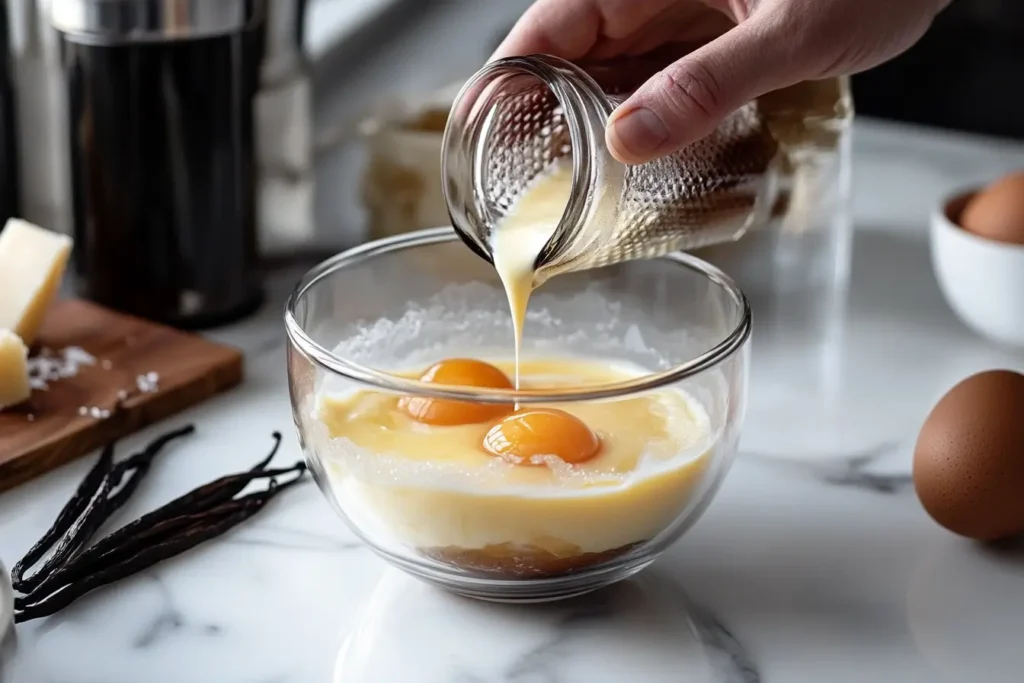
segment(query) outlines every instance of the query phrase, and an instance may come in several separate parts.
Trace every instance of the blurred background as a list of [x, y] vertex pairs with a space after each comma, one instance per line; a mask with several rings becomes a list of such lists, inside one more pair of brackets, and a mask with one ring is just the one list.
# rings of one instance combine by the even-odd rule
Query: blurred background
[[[436, 150], [423, 140], [379, 140], [370, 129], [407, 113], [412, 119], [432, 109], [444, 110], [456, 85], [479, 67], [530, 0], [273, 0], [263, 26], [255, 22], [246, 30], [263, 34], [264, 52], [247, 56], [263, 73], [263, 96], [290, 78], [290, 93], [262, 98], [275, 134], [256, 130], [257, 147], [278, 147], [272, 166], [292, 165], [291, 176], [304, 176], [303, 183], [271, 178], [260, 186], [259, 238], [263, 256], [270, 261], [323, 254], [367, 237], [366, 154], [419, 155], [424, 164]], [[899, 59], [851, 79], [857, 114], [969, 132], [1024, 139], [1024, 91], [1018, 86], [1024, 69], [1024, 4], [1017, 0], [955, 0], [920, 43]], [[69, 165], [67, 136], [68, 50], [64, 42], [48, 17], [49, 0], [0, 0], [6, 11], [0, 18], [0, 53], [5, 54], [0, 85], [0, 214], [17, 214], [62, 231], [72, 231], [71, 200], [73, 181], [60, 171]], [[128, 99], [112, 75], [94, 74], [96, 92]], [[443, 207], [430, 206], [424, 220], [444, 215]], [[114, 0], [126, 6], [154, 4], [152, 0]], [[78, 66], [96, 59], [70, 51]], [[262, 0], [236, 0], [252, 9]], [[85, 7], [98, 0], [70, 0]], [[197, 84], [185, 82], [175, 86], [187, 90]], [[434, 117], [434, 126], [443, 125], [443, 118]]]
[[[144, 41], [117, 35], [123, 27], [103, 25], [98, 7], [120, 6], [124, 17], [163, 16], [200, 18], [186, 0], [63, 0], [66, 24], [54, 19], [49, 0], [0, 0], [0, 220], [13, 215], [76, 236], [76, 269], [84, 294], [109, 306], [178, 325], [200, 327], [226, 321], [254, 308], [265, 269], [314, 261], [368, 239], [448, 222], [438, 175], [441, 133], [454, 91], [485, 61], [530, 0], [211, 0], [208, 6], [223, 14], [214, 32], [196, 24], [172, 41], [156, 34]], [[844, 276], [848, 230], [842, 219], [848, 190], [850, 100], [858, 115], [991, 136], [1024, 139], [1024, 4], [1017, 0], [955, 0], [919, 44], [890, 64], [825, 87], [828, 124], [836, 135], [830, 148], [812, 151], [820, 161], [793, 185], [819, 197], [823, 186], [835, 199], [804, 211], [804, 224], [780, 228], [779, 234], [812, 233], [831, 239], [826, 247], [795, 239], [771, 245], [778, 267], [772, 286], [778, 290], [788, 261], [811, 249], [823, 252], [822, 269]], [[120, 249], [144, 260], [128, 267]]]
[[889, 63], [853, 78], [854, 97], [860, 114], [939, 127], [1020, 139], [1024, 139], [1024, 90], [1019, 86], [1024, 69], [1024, 4], [1016, 0], [955, 0], [937, 19], [925, 37], [908, 52]]

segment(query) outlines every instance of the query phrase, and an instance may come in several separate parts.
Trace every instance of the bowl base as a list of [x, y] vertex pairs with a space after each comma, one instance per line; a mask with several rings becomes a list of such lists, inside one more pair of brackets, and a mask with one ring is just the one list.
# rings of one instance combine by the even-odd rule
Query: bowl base
[[651, 565], [657, 558], [652, 556], [636, 557], [579, 572], [552, 578], [530, 579], [502, 579], [474, 576], [434, 569], [381, 551], [376, 551], [385, 559], [413, 577], [458, 596], [487, 602], [510, 604], [525, 604], [553, 602], [577, 597], [597, 590], [631, 577]]

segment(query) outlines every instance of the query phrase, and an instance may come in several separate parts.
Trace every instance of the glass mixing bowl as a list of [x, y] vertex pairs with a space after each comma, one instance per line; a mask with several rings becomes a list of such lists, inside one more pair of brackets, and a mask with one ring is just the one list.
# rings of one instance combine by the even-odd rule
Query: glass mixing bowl
[[[447, 227], [384, 239], [347, 251], [313, 268], [299, 284], [286, 305], [290, 397], [299, 438], [315, 481], [350, 528], [387, 561], [419, 578], [467, 596], [502, 601], [550, 600], [580, 594], [620, 580], [646, 567], [696, 521], [712, 500], [733, 460], [745, 411], [751, 315], [745, 296], [727, 276], [696, 257], [680, 254], [555, 277], [536, 291], [530, 301], [523, 341], [523, 357], [581, 357], [636, 368], [635, 373], [610, 383], [516, 391], [424, 383], [405, 375], [450, 357], [512, 358], [513, 334], [507, 300], [492, 266], [465, 247]], [[702, 421], [701, 437], [670, 459], [598, 482], [574, 477], [574, 467], [550, 465], [555, 483], [541, 490], [513, 493], [501, 487], [511, 465], [500, 460], [472, 471], [393, 453], [368, 452], [322, 421], [322, 397], [350, 395], [358, 391], [381, 392], [390, 401], [404, 395], [531, 408], [541, 404], [629, 400], [649, 393], [681, 391]]]

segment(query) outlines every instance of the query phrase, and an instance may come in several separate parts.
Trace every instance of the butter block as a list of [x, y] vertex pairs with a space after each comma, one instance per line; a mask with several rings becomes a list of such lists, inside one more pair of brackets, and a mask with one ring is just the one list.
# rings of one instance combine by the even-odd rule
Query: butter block
[[0, 409], [20, 404], [30, 397], [31, 392], [28, 369], [28, 349], [19, 336], [9, 330], [0, 330]]
[[10, 218], [0, 233], [0, 329], [7, 329], [17, 334], [26, 345], [31, 345], [35, 340], [47, 310], [58, 292], [73, 245], [71, 238], [44, 229], [21, 219]]

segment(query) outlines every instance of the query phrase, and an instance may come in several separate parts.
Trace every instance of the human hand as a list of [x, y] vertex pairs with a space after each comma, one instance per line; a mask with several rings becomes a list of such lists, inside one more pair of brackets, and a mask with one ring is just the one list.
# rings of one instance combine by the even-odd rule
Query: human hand
[[712, 132], [728, 114], [765, 93], [804, 81], [855, 73], [873, 67], [905, 51], [923, 35], [934, 17], [950, 0], [537, 0], [524, 14], [495, 53], [494, 58], [545, 52], [574, 62], [593, 61], [648, 54], [668, 47], [702, 44], [652, 76], [613, 113], [605, 136], [612, 154], [624, 163], [643, 163], [678, 150]]

